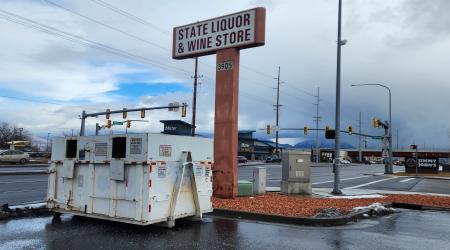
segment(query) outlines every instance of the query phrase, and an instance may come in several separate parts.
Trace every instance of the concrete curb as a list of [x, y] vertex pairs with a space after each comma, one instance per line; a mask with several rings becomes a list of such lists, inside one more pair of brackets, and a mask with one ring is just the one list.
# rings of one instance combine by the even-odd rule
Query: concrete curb
[[358, 212], [353, 212], [343, 216], [325, 218], [305, 217], [297, 217], [276, 215], [262, 214], [232, 210], [224, 209], [214, 209], [213, 212], [207, 215], [230, 218], [251, 220], [267, 222], [287, 224], [310, 226], [320, 226], [325, 227], [340, 226], [355, 222], [366, 217], [364, 214], [372, 215], [373, 210], [369, 209], [364, 209]]
[[46, 170], [36, 170], [32, 171], [0, 171], [0, 176], [5, 175], [39, 175], [46, 174], [49, 172]]
[[277, 164], [265, 163], [255, 163], [253, 164], [241, 164], [239, 165], [238, 163], [238, 167], [245, 167], [260, 166], [274, 165], [278, 165]]
[[[358, 191], [358, 196], [363, 195], [377, 194], [384, 195], [390, 195], [394, 194], [405, 195], [420, 195], [433, 196], [446, 197], [450, 197], [450, 194], [430, 193], [419, 192], [403, 191], [386, 190], [368, 189], [349, 189], [343, 188], [342, 190], [344, 193], [348, 191]], [[312, 190], [314, 195], [322, 197], [326, 197], [328, 198], [332, 197], [331, 193], [333, 189], [331, 188], [313, 188]], [[354, 195], [347, 195], [350, 196], [356, 196]]]
[[397, 208], [407, 209], [416, 210], [422, 210], [435, 211], [450, 212], [450, 208], [441, 207], [429, 206], [421, 205], [406, 203], [393, 202], [392, 205], [392, 207]]

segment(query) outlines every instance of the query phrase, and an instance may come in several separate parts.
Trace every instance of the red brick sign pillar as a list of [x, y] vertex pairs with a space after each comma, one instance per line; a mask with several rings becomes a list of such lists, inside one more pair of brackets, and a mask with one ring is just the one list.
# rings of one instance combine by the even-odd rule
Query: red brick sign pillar
[[172, 58], [177, 59], [184, 59], [213, 54], [217, 54], [215, 109], [214, 150], [214, 196], [225, 198], [235, 198], [237, 194], [237, 173], [238, 125], [238, 89], [239, 67], [239, 50], [265, 45], [265, 18], [266, 12], [264, 8], [259, 7], [231, 14], [173, 28], [173, 35]]
[[239, 51], [236, 47], [217, 51], [217, 65], [224, 65], [223, 69], [217, 67], [216, 78], [215, 103], [214, 153], [214, 190], [214, 196], [224, 198], [235, 198], [237, 195], [237, 166], [238, 144], [238, 100], [239, 78]]

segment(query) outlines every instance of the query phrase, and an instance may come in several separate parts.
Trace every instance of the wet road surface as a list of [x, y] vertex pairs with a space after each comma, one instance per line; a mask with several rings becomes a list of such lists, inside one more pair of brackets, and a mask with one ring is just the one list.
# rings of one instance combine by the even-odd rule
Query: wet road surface
[[20, 219], [0, 222], [0, 249], [135, 249], [268, 249], [447, 249], [450, 244], [450, 214], [441, 212], [428, 212], [408, 210], [403, 210], [399, 213], [380, 218], [364, 220], [352, 225], [331, 228], [309, 227], [232, 220], [208, 217], [202, 222], [177, 221], [176, 227], [172, 229], [161, 228], [152, 226], [144, 227], [69, 216], [64, 216], [61, 224], [52, 225], [50, 217]]
[[[355, 165], [342, 167], [341, 172], [341, 188], [355, 188], [379, 190], [391, 190], [433, 193], [450, 194], [450, 180], [416, 179], [418, 178], [391, 178], [384, 176], [374, 176], [366, 174], [383, 173], [384, 165]], [[0, 205], [6, 203], [13, 205], [28, 203], [40, 202], [45, 201], [47, 185], [47, 175], [42, 174], [36, 175], [0, 175]], [[331, 167], [311, 167], [311, 179], [313, 188], [333, 188], [333, 175]], [[281, 165], [277, 164], [269, 164], [264, 165], [267, 170], [267, 187], [279, 187], [281, 179]], [[238, 174], [239, 180], [253, 180], [253, 166], [242, 166], [238, 168]], [[394, 171], [400, 170], [404, 167], [395, 166]]]

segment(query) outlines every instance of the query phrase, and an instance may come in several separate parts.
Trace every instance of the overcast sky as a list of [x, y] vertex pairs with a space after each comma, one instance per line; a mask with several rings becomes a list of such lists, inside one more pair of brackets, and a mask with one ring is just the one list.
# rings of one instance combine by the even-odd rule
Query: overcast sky
[[[337, 0], [324, 0], [272, 1], [268, 0], [234, 1], [196, 1], [98, 0], [68, 1], [54, 0], [14, 1], [0, 0], [0, 27], [2, 34], [0, 41], [0, 120], [22, 127], [37, 135], [46, 136], [48, 132], [56, 136], [73, 130], [78, 133], [80, 122], [78, 116], [83, 109], [92, 112], [114, 109], [161, 105], [174, 101], [191, 103], [194, 63], [192, 59], [176, 60], [171, 59], [172, 27], [259, 6], [267, 8], [265, 46], [241, 51], [239, 115], [239, 128], [256, 130], [274, 122], [274, 105], [277, 67], [281, 65], [281, 127], [315, 126], [312, 118], [315, 114], [314, 96], [320, 86], [320, 105], [321, 127], [334, 124], [337, 16]], [[450, 148], [450, 118], [448, 111], [450, 104], [450, 30], [450, 0], [343, 0], [343, 37], [349, 41], [342, 49], [342, 127], [353, 126], [356, 131], [358, 115], [362, 111], [363, 132], [380, 135], [383, 131], [370, 128], [370, 119], [374, 116], [384, 120], [388, 119], [388, 100], [386, 90], [378, 87], [349, 87], [353, 83], [382, 83], [392, 88], [393, 132], [400, 131], [400, 144], [406, 146], [414, 142], [421, 147]], [[199, 72], [201, 76], [198, 103], [198, 131], [203, 133], [213, 132], [215, 68], [215, 56], [200, 57]], [[162, 111], [148, 114], [149, 123], [133, 124], [131, 131], [147, 131], [158, 132], [162, 130], [161, 119], [179, 119], [181, 114]], [[312, 133], [307, 138], [301, 133], [286, 132], [281, 134], [282, 142], [294, 143], [314, 137]], [[105, 123], [105, 117], [87, 120], [87, 131], [92, 133], [96, 122]], [[343, 140], [355, 144], [355, 137], [344, 136]], [[263, 131], [257, 131], [256, 136], [267, 138]], [[190, 113], [184, 121], [191, 122]], [[114, 128], [116, 133], [124, 128]]]

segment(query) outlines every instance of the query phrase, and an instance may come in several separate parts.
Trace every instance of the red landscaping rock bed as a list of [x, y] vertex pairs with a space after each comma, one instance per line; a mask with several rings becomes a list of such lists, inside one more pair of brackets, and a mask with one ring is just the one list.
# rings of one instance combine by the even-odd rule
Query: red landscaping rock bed
[[431, 196], [419, 195], [388, 195], [383, 198], [367, 198], [347, 199], [325, 198], [309, 196], [289, 196], [276, 193], [267, 193], [267, 194], [250, 197], [239, 197], [235, 199], [222, 199], [213, 197], [212, 200], [214, 208], [265, 214], [299, 217], [306, 217], [313, 216], [323, 209], [328, 208], [338, 208], [344, 214], [349, 213], [354, 207], [363, 206], [367, 206], [376, 202], [390, 202], [407, 203], [420, 205], [441, 207], [450, 208], [450, 197]]

